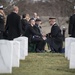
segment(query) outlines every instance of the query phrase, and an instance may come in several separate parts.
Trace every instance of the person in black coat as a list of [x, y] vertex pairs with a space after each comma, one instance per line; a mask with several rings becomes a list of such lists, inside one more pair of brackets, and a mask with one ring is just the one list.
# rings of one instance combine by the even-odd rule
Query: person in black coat
[[63, 37], [61, 33], [61, 29], [59, 27], [56, 23], [56, 18], [49, 18], [49, 22], [52, 27], [51, 29], [51, 33], [50, 33], [46, 35], [47, 39], [47, 42], [50, 46], [52, 52], [61, 52], [63, 43]]
[[37, 39], [40, 40], [40, 45], [38, 44], [39, 47], [41, 45], [42, 52], [43, 51], [45, 51], [45, 45], [46, 43], [44, 39], [43, 38], [42, 32], [41, 29], [43, 27], [39, 26], [41, 25], [41, 19], [36, 19], [35, 21], [35, 25], [33, 27], [36, 32], [40, 34], [40, 38]]
[[29, 14], [23, 14], [22, 17], [21, 21], [23, 34], [24, 34], [29, 24], [29, 18], [30, 20]]
[[1, 5], [0, 8], [0, 39], [1, 39], [5, 38], [3, 37], [4, 29], [4, 25], [5, 21], [4, 23], [5, 15], [3, 9], [3, 5]]
[[[71, 37], [75, 37], [75, 13], [71, 16], [70, 15], [69, 22], [68, 33]], [[75, 10], [73, 11], [75, 12]]]
[[24, 35], [24, 36], [28, 37], [28, 41], [30, 45], [30, 43], [34, 43], [38, 46], [36, 46], [36, 50], [34, 51], [38, 52], [42, 52], [42, 44], [44, 43], [41, 43], [42, 39], [41, 35], [42, 37], [42, 35], [34, 29], [35, 22], [34, 18], [31, 18], [29, 22], [31, 23], [29, 24], [27, 29]]
[[19, 37], [22, 33], [22, 29], [20, 16], [18, 14], [19, 8], [16, 6], [13, 7], [13, 12], [12, 12], [7, 16], [6, 29], [7, 33], [8, 31], [8, 40], [13, 40], [15, 38]]
[[24, 36], [28, 37], [29, 42], [31, 42], [33, 37], [35, 36], [33, 35], [37, 35], [40, 36], [42, 34], [36, 33], [36, 32], [33, 27], [35, 24], [35, 20], [32, 18], [31, 18], [28, 25], [26, 30], [24, 34]]

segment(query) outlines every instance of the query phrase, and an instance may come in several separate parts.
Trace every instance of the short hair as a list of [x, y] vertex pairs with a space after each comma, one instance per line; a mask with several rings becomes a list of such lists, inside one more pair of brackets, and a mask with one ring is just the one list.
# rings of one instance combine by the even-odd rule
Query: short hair
[[48, 19], [57, 19], [55, 17], [51, 17]]
[[30, 18], [29, 22], [31, 22], [32, 20], [36, 21], [35, 20], [34, 18]]
[[26, 16], [26, 14], [24, 14], [23, 13], [22, 18], [25, 18]]
[[36, 19], [35, 22], [41, 21], [41, 19]]
[[19, 9], [17, 5], [16, 7], [14, 4], [13, 9], [14, 12], [16, 9]]

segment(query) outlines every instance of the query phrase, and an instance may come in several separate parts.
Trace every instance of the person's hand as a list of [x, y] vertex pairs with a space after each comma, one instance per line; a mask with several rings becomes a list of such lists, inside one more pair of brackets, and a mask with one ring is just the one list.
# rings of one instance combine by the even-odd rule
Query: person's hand
[[43, 40], [46, 40], [46, 37], [43, 37]]

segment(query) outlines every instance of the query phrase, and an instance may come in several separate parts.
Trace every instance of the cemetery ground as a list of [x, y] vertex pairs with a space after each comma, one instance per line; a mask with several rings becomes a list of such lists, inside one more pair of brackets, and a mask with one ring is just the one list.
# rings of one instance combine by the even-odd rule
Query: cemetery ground
[[75, 69], [69, 69], [69, 62], [65, 57], [63, 53], [59, 54], [60, 53], [51, 53], [47, 52], [49, 53], [29, 53], [29, 55], [24, 59], [26, 60], [20, 60], [20, 67], [18, 68], [13, 68], [12, 73], [13, 74], [0, 74], [1, 75], [75, 75]]

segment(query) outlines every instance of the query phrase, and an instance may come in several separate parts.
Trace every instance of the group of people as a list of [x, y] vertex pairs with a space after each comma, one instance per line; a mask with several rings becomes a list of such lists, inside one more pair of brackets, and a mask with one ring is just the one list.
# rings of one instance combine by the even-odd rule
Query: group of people
[[63, 36], [62, 36], [60, 27], [56, 24], [56, 18], [54, 17], [49, 18], [49, 22], [52, 27], [51, 30], [51, 32], [47, 34], [43, 35], [41, 31], [41, 26], [40, 26], [42, 22], [41, 21], [41, 20], [37, 14], [38, 13], [34, 13], [35, 17], [30, 18], [29, 15], [30, 14], [24, 14], [23, 13], [22, 18], [18, 15], [19, 9], [17, 6], [13, 6], [13, 10], [7, 17], [6, 22], [5, 19], [5, 15], [3, 10], [3, 6], [0, 6], [0, 39], [4, 39], [13, 40], [15, 38], [22, 36], [28, 37], [28, 43], [31, 44], [29, 43], [34, 43], [36, 44], [36, 48], [35, 51], [38, 52], [45, 52], [45, 45], [46, 43], [50, 46], [51, 50], [51, 52], [55, 52], [60, 53], [62, 49], [63, 43]]

